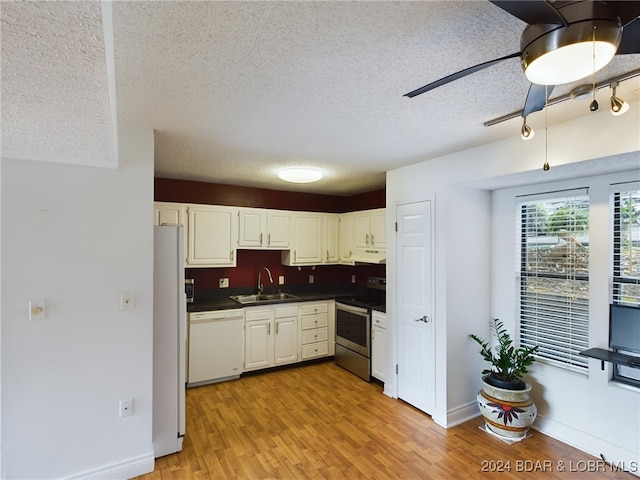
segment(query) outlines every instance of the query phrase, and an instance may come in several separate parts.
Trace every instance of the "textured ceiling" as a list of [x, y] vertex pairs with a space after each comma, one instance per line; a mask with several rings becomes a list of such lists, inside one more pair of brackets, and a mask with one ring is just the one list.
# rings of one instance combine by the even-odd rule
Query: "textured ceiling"
[[[486, 1], [464, 2], [271, 2], [142, 1], [112, 3], [115, 85], [108, 82], [99, 2], [2, 2], [2, 156], [59, 161], [85, 156], [84, 164], [102, 164], [113, 152], [108, 91], [115, 86], [118, 120], [152, 126], [156, 133], [156, 176], [342, 195], [382, 188], [386, 170], [520, 134], [520, 119], [485, 128], [482, 122], [521, 109], [529, 86], [515, 58], [410, 100], [402, 94], [458, 70], [517, 51], [524, 23]], [[297, 164], [316, 166], [323, 170], [326, 178], [315, 184], [296, 186], [277, 179], [276, 169]], [[549, 125], [588, 113], [588, 103], [569, 101], [548, 108]], [[595, 77], [599, 81], [640, 67], [640, 55], [618, 57]], [[638, 102], [639, 77], [620, 85], [618, 96]], [[540, 111], [527, 120], [535, 128], [541, 128], [545, 117]], [[552, 97], [562, 94], [584, 81], [556, 88]], [[602, 89], [597, 95], [602, 106], [608, 103], [609, 89]]]

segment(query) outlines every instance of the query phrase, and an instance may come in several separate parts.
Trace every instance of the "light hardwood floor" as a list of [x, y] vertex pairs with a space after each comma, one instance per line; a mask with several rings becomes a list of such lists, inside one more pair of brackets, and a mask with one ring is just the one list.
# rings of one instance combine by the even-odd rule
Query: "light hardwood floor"
[[508, 479], [638, 479], [633, 475], [621, 472], [591, 456], [534, 431], [532, 437], [511, 446], [479, 430], [482, 421], [478, 418], [456, 427], [444, 429], [435, 424], [429, 416], [400, 401], [385, 396], [380, 385], [365, 382], [329, 361], [253, 375], [227, 382], [187, 390], [187, 425], [183, 451], [156, 460], [155, 472], [137, 478], [146, 480], [223, 479]]

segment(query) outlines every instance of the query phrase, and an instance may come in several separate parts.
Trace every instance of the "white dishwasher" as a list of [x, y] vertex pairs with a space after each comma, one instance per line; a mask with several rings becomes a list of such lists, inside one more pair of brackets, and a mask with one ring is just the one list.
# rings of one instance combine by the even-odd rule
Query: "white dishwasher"
[[193, 386], [216, 382], [233, 378], [238, 378], [242, 372], [244, 339], [243, 338], [243, 309], [237, 309], [189, 313], [189, 350], [188, 385]]

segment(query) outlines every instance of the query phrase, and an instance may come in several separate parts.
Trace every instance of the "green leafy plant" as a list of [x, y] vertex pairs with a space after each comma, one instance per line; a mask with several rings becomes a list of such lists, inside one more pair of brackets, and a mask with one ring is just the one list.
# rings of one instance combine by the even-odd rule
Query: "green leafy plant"
[[527, 373], [527, 369], [535, 360], [534, 354], [538, 350], [538, 346], [515, 348], [512, 340], [500, 319], [493, 319], [490, 323], [493, 335], [495, 335], [497, 343], [494, 353], [491, 348], [489, 342], [473, 334], [468, 335], [482, 347], [480, 353], [484, 359], [491, 364], [491, 368], [483, 370], [481, 374], [487, 374], [496, 379], [505, 382], [515, 382], [520, 381], [524, 374]]

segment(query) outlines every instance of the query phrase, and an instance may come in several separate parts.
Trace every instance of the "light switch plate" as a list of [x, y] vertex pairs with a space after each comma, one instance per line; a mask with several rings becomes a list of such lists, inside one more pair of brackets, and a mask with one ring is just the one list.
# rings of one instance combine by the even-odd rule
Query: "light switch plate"
[[283, 285], [285, 282], [285, 277], [282, 275], [280, 275], [278, 281], [279, 279], [279, 285]]
[[309, 275], [309, 283], [312, 284], [313, 284], [315, 279], [314, 280], [314, 275]]
[[220, 278], [219, 281], [219, 288], [228, 288], [229, 286], [229, 278]]

